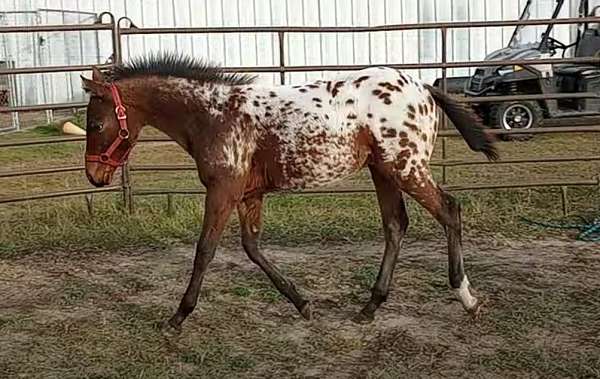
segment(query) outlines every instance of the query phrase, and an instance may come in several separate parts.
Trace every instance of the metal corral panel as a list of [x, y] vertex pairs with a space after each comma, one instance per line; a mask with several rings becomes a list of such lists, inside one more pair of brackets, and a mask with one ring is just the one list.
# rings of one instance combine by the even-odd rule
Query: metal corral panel
[[[61, 9], [80, 12], [95, 12], [110, 11], [118, 17], [128, 15], [139, 27], [176, 26], [253, 26], [257, 25], [328, 26], [356, 26], [443, 21], [517, 19], [526, 0], [126, 0], [0, 0], [0, 9], [25, 11], [43, 8]], [[430, 30], [398, 32], [344, 34], [286, 34], [286, 65], [411, 63], [441, 61], [440, 31]], [[278, 49], [276, 36], [264, 33], [240, 35], [170, 35], [126, 36], [123, 40], [123, 55], [125, 59], [150, 51], [177, 51], [208, 59], [226, 66], [278, 65]], [[110, 56], [111, 46], [109, 33], [99, 33], [98, 39], [81, 37], [81, 33], [60, 33], [43, 36], [49, 42], [41, 48], [41, 64], [54, 64], [103, 62]], [[489, 53], [507, 44], [514, 28], [498, 28], [453, 30], [449, 32], [449, 61], [481, 60]], [[82, 96], [78, 81], [78, 73], [45, 75], [46, 95], [32, 85], [37, 79], [20, 82], [19, 95], [24, 103], [38, 102], [44, 98], [50, 101], [78, 100]], [[36, 64], [33, 55], [35, 38], [24, 37], [13, 41], [11, 47], [18, 51], [17, 66]], [[532, 18], [549, 18], [556, 0], [538, 0], [532, 12]], [[333, 74], [309, 73], [289, 73], [285, 79], [289, 82], [299, 82]], [[571, 28], [567, 24], [555, 27], [555, 37], [563, 41], [570, 41]], [[419, 70], [415, 74], [430, 82], [439, 75], [439, 70]], [[57, 14], [48, 13], [43, 23], [64, 23]], [[562, 17], [573, 15], [573, 4], [565, 4]], [[264, 74], [263, 79], [278, 83], [278, 74]], [[544, 28], [531, 28], [530, 39], [539, 36]], [[450, 70], [449, 75], [469, 74], [469, 69]], [[67, 22], [80, 22], [67, 16]]]
[[[100, 52], [98, 32], [94, 31], [82, 32], [6, 33], [0, 36], [0, 60], [9, 62], [15, 67], [29, 67], [79, 64], [90, 63], [100, 63], [104, 61]], [[13, 77], [11, 81], [14, 85], [12, 89], [11, 105], [28, 105], [42, 103], [50, 103], [79, 101], [83, 99], [78, 73], [55, 73], [51, 74], [34, 74], [20, 75]], [[82, 13], [77, 11], [40, 9], [33, 12], [0, 12], [0, 24], [5, 25], [73, 24], [90, 23], [96, 21], [96, 14], [91, 12]]]

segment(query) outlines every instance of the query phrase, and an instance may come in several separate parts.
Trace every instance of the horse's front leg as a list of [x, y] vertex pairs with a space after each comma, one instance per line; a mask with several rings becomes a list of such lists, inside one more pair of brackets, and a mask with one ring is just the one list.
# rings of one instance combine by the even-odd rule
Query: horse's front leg
[[178, 331], [181, 329], [181, 324], [194, 309], [197, 303], [203, 278], [207, 268], [214, 256], [219, 241], [223, 231], [233, 210], [239, 202], [241, 195], [241, 191], [236, 191], [237, 186], [233, 183], [227, 182], [212, 186], [207, 189], [207, 194], [205, 200], [205, 211], [201, 236], [197, 245], [192, 275], [189, 284], [181, 301], [177, 311], [173, 317], [168, 321], [168, 325]]

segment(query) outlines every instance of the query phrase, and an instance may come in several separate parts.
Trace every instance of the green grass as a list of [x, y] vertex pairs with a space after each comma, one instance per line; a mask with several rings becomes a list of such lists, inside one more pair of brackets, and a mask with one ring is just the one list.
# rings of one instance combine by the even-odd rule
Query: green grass
[[[196, 242], [201, 226], [202, 210], [200, 197], [175, 196], [175, 215], [168, 218], [165, 197], [136, 198], [136, 212], [129, 216], [122, 208], [120, 195], [95, 195], [93, 217], [89, 216], [85, 202], [81, 198], [57, 200], [43, 206], [33, 203], [22, 205], [4, 206], [4, 226], [0, 231], [0, 254], [13, 255], [52, 250], [63, 250], [84, 253], [143, 247], [165, 248], [182, 243], [186, 244]], [[294, 246], [319, 243], [324, 244], [354, 243], [381, 239], [381, 224], [375, 195], [314, 196], [286, 195], [269, 197], [265, 209], [265, 230], [262, 238], [267, 243]], [[565, 231], [554, 231], [529, 225], [523, 222], [520, 217], [542, 220], [561, 217], [559, 190], [520, 190], [512, 191], [459, 194], [464, 210], [463, 218], [466, 238], [492, 236], [500, 242], [503, 238], [535, 238], [550, 234], [557, 235]], [[408, 239], [441, 238], [444, 230], [412, 200], [409, 204], [410, 225]], [[599, 204], [600, 195], [592, 190], [574, 189], [570, 191], [571, 209], [594, 211], [593, 204]], [[238, 221], [234, 215], [224, 236], [224, 243], [239, 243]], [[548, 209], [549, 201], [555, 205]]]
[[[94, 217], [90, 218], [83, 198], [79, 197], [1, 206], [0, 254], [15, 255], [55, 249], [83, 252], [110, 251], [120, 248], [154, 247], [165, 248], [178, 243], [191, 243], [198, 237], [202, 215], [202, 199], [196, 196], [174, 196], [174, 216], [166, 217], [166, 196], [135, 197], [135, 214], [129, 215], [123, 212], [120, 195], [96, 195], [94, 199]], [[275, 195], [269, 197], [265, 205], [265, 242], [294, 246], [308, 243], [335, 244], [377, 240], [381, 238], [379, 213], [375, 196], [370, 195], [333, 195], [329, 196]], [[527, 225], [521, 220], [521, 216], [542, 220], [561, 217], [559, 188], [487, 191], [456, 193], [463, 205], [466, 236], [493, 236], [497, 241], [506, 238], [535, 238], [556, 232]], [[448, 183], [496, 183], [500, 182], [590, 179], [600, 174], [600, 163], [596, 162], [579, 163], [499, 165], [452, 168], [448, 170]], [[595, 134], [563, 136], [541, 136], [527, 142], [498, 144], [503, 157], [598, 155], [600, 140]], [[81, 164], [84, 148], [82, 142], [20, 148], [7, 148], [0, 151], [2, 171]], [[18, 178], [0, 179], [0, 197], [90, 187], [82, 171], [69, 173]], [[133, 188], [198, 188], [200, 184], [195, 171], [168, 173], [133, 172], [132, 177]], [[191, 163], [191, 159], [175, 144], [143, 144], [135, 149], [132, 159], [133, 164], [166, 163]], [[442, 236], [441, 228], [413, 202], [409, 201], [411, 224], [408, 238], [436, 238]], [[569, 188], [570, 209], [576, 214], [592, 214], [600, 209], [600, 190], [593, 188]], [[449, 139], [448, 144], [449, 159], [482, 159], [477, 154], [467, 151], [463, 141]], [[23, 132], [3, 136], [7, 141], [39, 137], [54, 133], [55, 127], [45, 126]], [[342, 187], [370, 184], [367, 172], [362, 173], [342, 183]], [[225, 242], [238, 242], [237, 223], [234, 218], [224, 237]], [[438, 146], [436, 160], [442, 154]], [[438, 178], [442, 172], [436, 168], [435, 173]]]
[[367, 290], [371, 289], [374, 284], [376, 280], [379, 268], [375, 266], [371, 265], [360, 266], [353, 274], [353, 278], [359, 285], [361, 290]]

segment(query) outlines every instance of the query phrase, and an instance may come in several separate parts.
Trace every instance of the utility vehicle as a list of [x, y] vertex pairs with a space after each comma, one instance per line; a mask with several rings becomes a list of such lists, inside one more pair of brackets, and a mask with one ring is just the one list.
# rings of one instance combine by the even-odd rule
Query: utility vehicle
[[[600, 93], [600, 64], [577, 64], [533, 65], [502, 65], [477, 68], [472, 76], [447, 78], [447, 90], [452, 93], [458, 93], [470, 97], [529, 94], [554, 94], [587, 92]], [[474, 106], [489, 126], [506, 129], [529, 129], [538, 126], [543, 120], [567, 117], [600, 116], [600, 98], [589, 98], [585, 99], [572, 99], [481, 103]], [[516, 27], [508, 46], [492, 53], [485, 58], [486, 61], [503, 60], [521, 60], [547, 58], [561, 56], [589, 57], [600, 56], [600, 18], [598, 24], [579, 24], [574, 42], [567, 44], [552, 37], [553, 25], [548, 26], [535, 42], [525, 42], [527, 34], [535, 33], [536, 27], [523, 25]], [[579, 0], [579, 17], [600, 16], [600, 0]], [[528, 0], [520, 18], [525, 21], [530, 18], [532, 6], [536, 5], [536, 0]], [[557, 18], [566, 0], [556, 0], [552, 18]], [[442, 83], [441, 79], [437, 79], [434, 85], [440, 87]]]

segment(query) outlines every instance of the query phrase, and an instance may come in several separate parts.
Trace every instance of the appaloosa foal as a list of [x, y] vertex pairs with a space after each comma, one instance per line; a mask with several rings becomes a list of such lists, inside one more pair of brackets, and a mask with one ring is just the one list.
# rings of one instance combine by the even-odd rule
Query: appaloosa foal
[[472, 110], [435, 89], [395, 70], [381, 67], [366, 69], [332, 81], [322, 80], [303, 85], [274, 87], [254, 84], [251, 77], [226, 74], [220, 69], [190, 58], [166, 54], [142, 58], [104, 73], [94, 69], [92, 80], [83, 78], [83, 86], [91, 95], [87, 116], [86, 172], [91, 183], [97, 186], [109, 184], [116, 168], [125, 162], [144, 125], [152, 125], [170, 136], [195, 159], [201, 181], [207, 188], [203, 227], [197, 247], [192, 277], [178, 309], [168, 324], [177, 330], [196, 305], [204, 274], [215, 253], [218, 242], [232, 211], [237, 208], [241, 224], [242, 244], [249, 258], [262, 268], [280, 292], [289, 299], [306, 319], [311, 318], [311, 306], [290, 281], [259, 250], [263, 197], [268, 192], [299, 189], [321, 185], [347, 177], [368, 166], [374, 182], [382, 216], [385, 238], [385, 250], [379, 274], [372, 291], [372, 297], [356, 318], [361, 321], [373, 320], [375, 311], [386, 299], [400, 247], [408, 222], [403, 193], [407, 193], [430, 212], [445, 228], [448, 241], [449, 276], [450, 285], [466, 310], [476, 316], [481, 304], [470, 293], [461, 251], [461, 223], [460, 206], [454, 198], [440, 189], [433, 180], [428, 163], [432, 154], [442, 110], [448, 115], [471, 148], [495, 160], [496, 153], [490, 139]]

